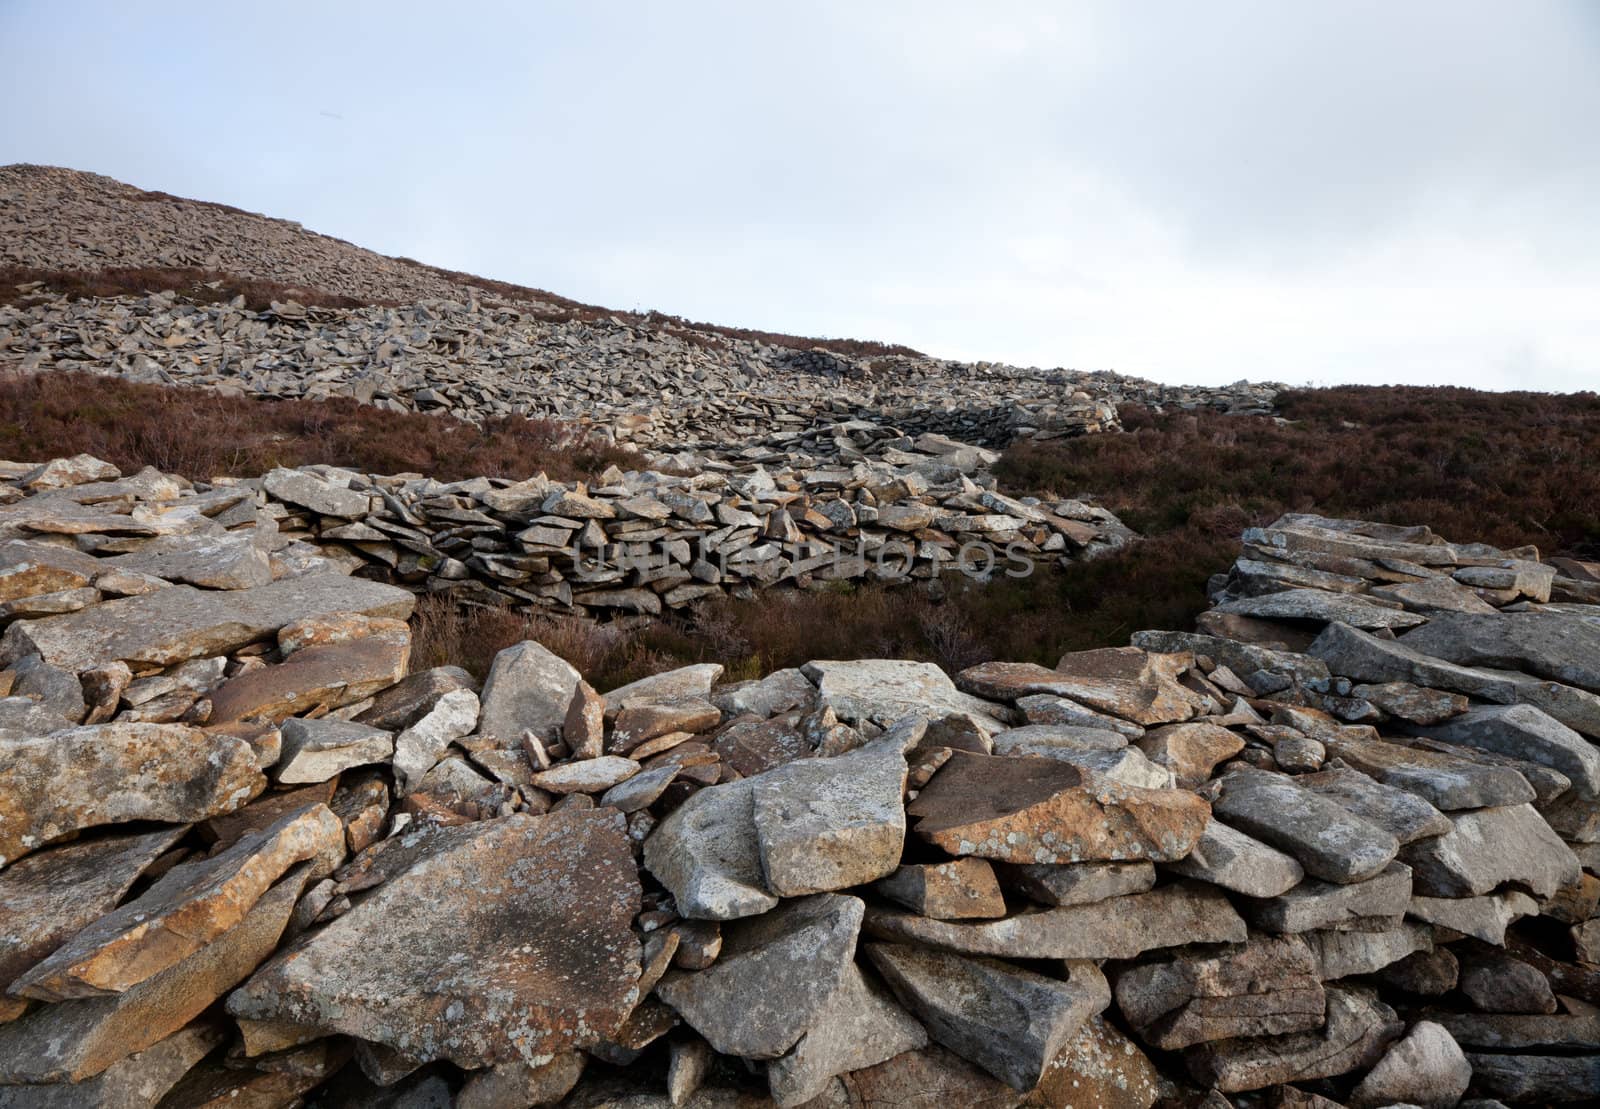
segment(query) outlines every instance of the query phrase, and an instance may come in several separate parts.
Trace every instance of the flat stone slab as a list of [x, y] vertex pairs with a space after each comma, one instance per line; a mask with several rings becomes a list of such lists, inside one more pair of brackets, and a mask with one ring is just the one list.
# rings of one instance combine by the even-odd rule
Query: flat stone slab
[[1051, 978], [991, 959], [962, 957], [951, 953], [895, 944], [871, 943], [864, 951], [902, 1003], [921, 1020], [935, 1040], [1019, 1090], [1031, 1090], [1041, 1080], [1048, 1065], [1089, 1019], [1110, 1003], [1110, 988], [1096, 965], [1086, 961], [1069, 966], [1067, 980]]
[[394, 737], [390, 732], [363, 724], [332, 718], [307, 719], [290, 718], [281, 727], [281, 751], [273, 776], [282, 784], [303, 784], [327, 781], [348, 768], [388, 761], [394, 752]]
[[1164, 864], [1165, 868], [1184, 876], [1201, 880], [1247, 896], [1263, 898], [1277, 896], [1296, 886], [1304, 878], [1305, 870], [1295, 858], [1253, 838], [1217, 820], [1213, 820], [1207, 826], [1191, 853], [1183, 859]]
[[154, 1044], [113, 1064], [94, 1077], [81, 1082], [44, 1085], [0, 1086], [0, 1109], [153, 1109], [189, 1071], [227, 1039], [224, 1029], [202, 1019]]
[[1383, 784], [1363, 773], [1346, 768], [1331, 768], [1314, 773], [1298, 775], [1295, 779], [1297, 785], [1325, 797], [1358, 816], [1386, 830], [1403, 845], [1426, 837], [1444, 834], [1451, 828], [1448, 818], [1425, 799], [1412, 792]]
[[1448, 834], [1408, 845], [1400, 856], [1414, 871], [1416, 893], [1432, 897], [1470, 897], [1490, 893], [1503, 883], [1513, 882], [1528, 888], [1538, 897], [1550, 897], [1560, 888], [1577, 882], [1582, 872], [1577, 858], [1532, 805], [1524, 804], [1455, 813], [1451, 815], [1452, 829]]
[[1407, 915], [1430, 924], [1453, 930], [1497, 946], [1505, 945], [1506, 928], [1518, 918], [1538, 914], [1538, 904], [1533, 898], [1518, 890], [1507, 891], [1476, 897], [1412, 897], [1406, 909]]
[[1393, 863], [1381, 873], [1362, 882], [1338, 883], [1308, 880], [1276, 897], [1245, 903], [1244, 908], [1254, 926], [1277, 933], [1296, 933], [1319, 929], [1364, 925], [1377, 918], [1397, 923], [1411, 902], [1412, 878], [1410, 868], [1400, 863]]
[[1443, 812], [1532, 802], [1537, 795], [1526, 779], [1514, 769], [1483, 764], [1464, 758], [1380, 740], [1330, 734], [1323, 740], [1329, 757], [1341, 759], [1351, 767], [1384, 784], [1416, 794]]
[[1600, 750], [1582, 736], [1531, 704], [1477, 706], [1445, 723], [1420, 730], [1423, 734], [1446, 743], [1479, 749], [1537, 763], [1557, 770], [1570, 780], [1576, 796], [1589, 801], [1600, 799]]
[[753, 779], [745, 779], [701, 789], [666, 817], [644, 843], [643, 864], [673, 895], [680, 914], [693, 919], [728, 920], [764, 913], [778, 905], [778, 898], [766, 890], [754, 820]]
[[906, 810], [917, 819], [916, 834], [953, 855], [973, 855], [1011, 863], [1063, 863], [1093, 861], [1167, 861], [1187, 856], [1209, 819], [1209, 806], [1193, 793], [1124, 785], [1054, 758], [987, 756], [957, 750]]
[[565, 810], [537, 818], [521, 814], [449, 829], [435, 847], [309, 939], [275, 957], [228, 999], [229, 1014], [252, 1020], [284, 1021], [328, 1034], [350, 1034], [422, 1060], [449, 1059], [469, 1069], [513, 1061], [534, 1062], [544, 1055], [598, 1042], [616, 1033], [639, 999], [640, 946], [630, 927], [642, 894], [621, 813]]
[[961, 691], [939, 667], [931, 663], [876, 659], [849, 661], [812, 661], [801, 668], [804, 675], [817, 685], [821, 703], [830, 708], [844, 723], [868, 722], [888, 726], [908, 715], [931, 717], [946, 712], [963, 712], [1004, 722], [1006, 711], [1003, 707]]
[[893, 735], [833, 758], [803, 759], [780, 766], [751, 779], [753, 815], [765, 888], [778, 896], [791, 897], [866, 884], [895, 872], [904, 847], [906, 817], [904, 803], [907, 770], [905, 756]]
[[1319, 1028], [1323, 1023], [1326, 1000], [1315, 956], [1307, 944], [1297, 937], [1253, 937], [1250, 943], [1222, 954], [1178, 955], [1170, 960], [1131, 967], [1116, 976], [1115, 994], [1119, 1010], [1143, 1041], [1164, 1050], [1177, 1050], [1213, 1040], [1285, 1034]]
[[1386, 607], [1358, 597], [1316, 589], [1298, 588], [1227, 602], [1217, 606], [1215, 611], [1264, 619], [1287, 619], [1342, 623], [1361, 629], [1388, 628], [1409, 628], [1424, 623], [1426, 617], [1395, 607]]
[[243, 740], [182, 725], [112, 723], [75, 728], [40, 738], [0, 741], [0, 866], [69, 834], [97, 826], [139, 820], [191, 823], [237, 810], [266, 788], [252, 748]]
[[1149, 862], [1124, 863], [1029, 864], [999, 864], [998, 873], [1007, 887], [1038, 903], [1053, 906], [1067, 906], [1093, 904], [1110, 898], [1147, 892], [1155, 885], [1156, 868]]
[[329, 871], [344, 858], [344, 826], [327, 806], [316, 804], [285, 816], [263, 830], [246, 834], [221, 853], [178, 864], [138, 897], [99, 918], [18, 979], [10, 988], [13, 994], [45, 1001], [60, 1001], [123, 992], [183, 960], [237, 924], [280, 877], [298, 862], [318, 858]]
[[0, 661], [7, 665], [32, 652], [50, 664], [78, 672], [117, 661], [168, 666], [188, 659], [221, 655], [273, 635], [284, 625], [311, 617], [347, 612], [407, 620], [415, 604], [414, 596], [406, 590], [386, 584], [334, 574], [318, 574], [242, 590], [203, 590], [180, 584], [141, 595], [110, 600], [73, 613], [13, 623], [0, 638]]
[[1137, 894], [1113, 898], [1091, 904], [1023, 912], [1002, 920], [979, 923], [936, 921], [898, 910], [871, 908], [864, 924], [869, 934], [886, 940], [924, 944], [964, 953], [1010, 958], [1131, 959], [1148, 950], [1194, 943], [1240, 943], [1247, 937], [1246, 925], [1221, 891], [1201, 883], [1184, 882]]
[[1600, 625], [1559, 612], [1502, 612], [1491, 615], [1443, 613], [1401, 638], [1402, 646], [1460, 665], [1491, 667], [1519, 671], [1600, 694]]
[[1299, 787], [1290, 776], [1256, 770], [1243, 770], [1220, 779], [1221, 791], [1212, 808], [1223, 821], [1295, 857], [1311, 876], [1333, 882], [1358, 882], [1377, 874], [1393, 860], [1400, 846], [1391, 834], [1321, 795]]
[[304, 863], [262, 897], [240, 923], [187, 958], [123, 993], [38, 1007], [10, 1023], [0, 1024], [0, 1084], [75, 1082], [94, 1077], [121, 1060], [152, 1047], [193, 1020], [245, 977], [276, 947], [303, 888], [309, 867]]
[[658, 984], [656, 993], [720, 1053], [773, 1060], [791, 1049], [816, 1024], [853, 964], [864, 906], [859, 898], [826, 893], [789, 901], [773, 911], [724, 928], [721, 956], [708, 969], [692, 972], [671, 972]]
[[184, 836], [186, 825], [143, 834], [110, 836], [82, 843], [69, 843], [31, 855], [0, 872], [0, 993], [24, 972], [84, 928], [113, 910], [147, 867]]
[[1369, 992], [1330, 986], [1326, 991], [1327, 1003], [1326, 1025], [1318, 1029], [1281, 1036], [1251, 1037], [1210, 1042], [1189, 1049], [1184, 1056], [1194, 1079], [1226, 1093], [1242, 1092], [1293, 1081], [1304, 1081], [1338, 1075], [1373, 1066], [1405, 1026], [1394, 1011]]
[[1028, 695], [1051, 694], [1145, 727], [1191, 719], [1200, 711], [1200, 698], [1177, 681], [1178, 675], [1188, 666], [1192, 656], [1186, 654], [1156, 655], [1135, 646], [1078, 652], [1063, 656], [1054, 670], [1028, 663], [991, 662], [972, 667], [958, 675], [957, 682], [964, 689], [981, 696], [1014, 700]]

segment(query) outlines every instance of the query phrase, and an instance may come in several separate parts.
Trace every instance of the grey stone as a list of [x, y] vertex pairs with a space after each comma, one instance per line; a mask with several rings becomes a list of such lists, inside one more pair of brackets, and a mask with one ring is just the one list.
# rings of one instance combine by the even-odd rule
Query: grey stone
[[1394, 858], [1400, 847], [1393, 835], [1322, 796], [1302, 788], [1286, 776], [1255, 770], [1244, 770], [1221, 779], [1221, 791], [1212, 808], [1220, 819], [1294, 856], [1311, 876], [1334, 882], [1359, 882], [1381, 872]]
[[1436, 897], [1414, 896], [1407, 907], [1407, 915], [1430, 924], [1453, 930], [1497, 946], [1504, 945], [1506, 928], [1516, 919], [1538, 913], [1538, 906], [1534, 899], [1521, 891], [1511, 890], [1477, 897]]
[[1297, 588], [1255, 597], [1243, 598], [1218, 605], [1214, 611], [1267, 619], [1286, 619], [1337, 622], [1361, 629], [1384, 628], [1408, 628], [1423, 623], [1426, 618], [1397, 607], [1390, 607], [1345, 594], [1330, 593], [1319, 589]]
[[1355, 975], [1371, 974], [1418, 953], [1432, 951], [1431, 930], [1424, 926], [1404, 925], [1380, 932], [1323, 930], [1304, 933], [1303, 937], [1317, 958], [1323, 980], [1334, 980]]
[[301, 784], [327, 781], [343, 771], [357, 766], [386, 761], [394, 752], [394, 741], [391, 733], [374, 727], [333, 718], [306, 719], [290, 718], [280, 727], [281, 751], [274, 773], [275, 780], [284, 784]]
[[1451, 814], [1452, 831], [1444, 836], [1417, 841], [1403, 849], [1402, 858], [1413, 870], [1417, 895], [1435, 897], [1469, 897], [1489, 893], [1506, 881], [1524, 885], [1539, 897], [1550, 897], [1560, 888], [1577, 881], [1581, 872], [1577, 858], [1532, 806], [1525, 804]]
[[483, 687], [478, 727], [479, 733], [515, 744], [528, 730], [545, 743], [558, 739], [580, 677], [572, 666], [536, 642], [528, 640], [503, 650], [496, 655]]
[[407, 619], [415, 604], [413, 595], [404, 589], [331, 573], [288, 579], [249, 590], [217, 591], [177, 585], [147, 594], [114, 599], [74, 613], [13, 623], [0, 638], [0, 661], [7, 665], [32, 652], [53, 665], [77, 672], [118, 661], [168, 666], [192, 658], [227, 654], [250, 643], [270, 637], [286, 624], [312, 617], [344, 612]]
[[673, 895], [679, 912], [689, 918], [727, 920], [768, 912], [779, 900], [765, 888], [755, 827], [752, 780], [746, 779], [701, 789], [665, 818], [645, 842], [643, 858], [645, 866]]
[[1029, 1090], [1039, 1083], [1048, 1064], [1089, 1018], [1110, 1004], [1110, 990], [1100, 970], [1088, 961], [1069, 965], [1067, 981], [1049, 978], [990, 959], [978, 959], [901, 945], [867, 944], [866, 954], [903, 1003], [923, 1022], [934, 1039], [1017, 1089]]
[[868, 981], [853, 963], [844, 968], [839, 985], [823, 1005], [808, 1030], [787, 1053], [767, 1065], [767, 1078], [774, 1103], [782, 1109], [807, 1103], [822, 1093], [834, 1076], [876, 1065], [907, 1051], [919, 1050], [929, 1042], [923, 1027], [892, 1000], [881, 987]]
[[1353, 1109], [1374, 1109], [1398, 1103], [1415, 1105], [1422, 1109], [1452, 1109], [1466, 1092], [1473, 1077], [1473, 1068], [1447, 1029], [1432, 1021], [1418, 1021], [1403, 1038], [1394, 1043], [1352, 1092], [1349, 1103]]
[[1404, 1026], [1392, 1010], [1369, 992], [1328, 986], [1326, 1023], [1319, 1029], [1286, 1035], [1213, 1041], [1189, 1049], [1185, 1056], [1192, 1075], [1200, 1082], [1212, 1085], [1224, 1093], [1249, 1091], [1291, 1081], [1303, 1081], [1339, 1075], [1375, 1064]]
[[907, 770], [900, 739], [892, 734], [837, 757], [796, 760], [750, 779], [754, 820], [764, 884], [775, 895], [790, 897], [866, 884], [895, 872], [904, 846], [906, 823], [904, 798]]
[[875, 907], [868, 910], [865, 926], [870, 935], [893, 941], [930, 945], [958, 952], [1007, 958], [1087, 959], [1134, 958], [1144, 951], [1193, 943], [1244, 942], [1247, 932], [1244, 922], [1219, 890], [1199, 883], [1184, 882], [1094, 903], [1024, 912], [1002, 920], [977, 923], [934, 921], [914, 914]]
[[1119, 1010], [1144, 1042], [1164, 1050], [1179, 1050], [1205, 1041], [1251, 1036], [1281, 1035], [1321, 1027], [1324, 1018], [1325, 998], [1316, 960], [1307, 945], [1297, 937], [1258, 938], [1220, 954], [1176, 954], [1169, 960], [1130, 967], [1116, 976], [1115, 991]]
[[1385, 785], [1360, 772], [1340, 767], [1298, 776], [1296, 784], [1333, 801], [1354, 814], [1388, 831], [1402, 845], [1424, 838], [1444, 834], [1452, 828], [1448, 818], [1425, 799], [1409, 791]]
[[629, 926], [641, 907], [639, 882], [621, 814], [606, 810], [556, 812], [538, 818], [521, 814], [445, 829], [413, 863], [374, 889], [352, 909], [267, 962], [227, 1000], [230, 1015], [248, 1020], [286, 1022], [314, 1033], [350, 1035], [422, 1061], [446, 1058], [466, 1068], [539, 1061], [541, 1056], [595, 1044], [616, 1033], [638, 1002], [640, 945]]
[[1329, 735], [1325, 741], [1329, 754], [1386, 785], [1411, 792], [1444, 811], [1519, 804], [1534, 800], [1537, 794], [1522, 775], [1509, 767], [1486, 765], [1475, 760], [1399, 744], [1345, 735]]
[[1520, 671], [1593, 692], [1600, 692], [1600, 626], [1553, 611], [1483, 615], [1446, 613], [1438, 615], [1424, 626], [1404, 635], [1401, 641], [1405, 647], [1461, 665], [1494, 667]]
[[1183, 859], [1164, 864], [1165, 868], [1182, 875], [1204, 881], [1247, 896], [1261, 898], [1274, 897], [1296, 886], [1305, 875], [1305, 870], [1295, 858], [1244, 834], [1218, 820], [1213, 820], [1207, 826], [1192, 852]]
[[1555, 1014], [1558, 1004], [1548, 979], [1536, 967], [1497, 951], [1471, 952], [1463, 961], [1458, 980], [1458, 989], [1479, 1011], [1512, 1014]]
[[773, 911], [725, 928], [721, 956], [708, 969], [692, 972], [671, 971], [657, 986], [657, 994], [720, 1053], [772, 1060], [790, 1050], [816, 1023], [848, 973], [854, 970], [854, 956], [864, 905], [858, 898], [826, 893], [788, 901]]
[[963, 712], [1004, 721], [1007, 712], [1003, 707], [959, 691], [949, 677], [932, 663], [880, 659], [849, 661], [813, 661], [802, 667], [803, 674], [817, 684], [821, 702], [832, 709], [842, 722], [888, 725], [908, 715], [933, 716], [943, 711]]
[[480, 706], [478, 695], [468, 689], [456, 689], [442, 695], [426, 713], [403, 730], [394, 739], [394, 754], [393, 765], [399, 790], [403, 794], [414, 789], [421, 780], [445, 755], [451, 744], [472, 732], [478, 721]]
[[1256, 926], [1273, 932], [1291, 933], [1364, 924], [1372, 918], [1391, 918], [1396, 924], [1411, 902], [1412, 878], [1410, 869], [1401, 863], [1392, 863], [1383, 873], [1361, 882], [1349, 884], [1307, 881], [1275, 897], [1245, 904], [1245, 912]]
[[1553, 1055], [1468, 1053], [1466, 1057], [1472, 1069], [1473, 1081], [1478, 1092], [1509, 1102], [1536, 1102], [1545, 1104], [1589, 1101], [1600, 1086], [1600, 1054], [1568, 1056]]
[[1518, 704], [1475, 707], [1446, 723], [1422, 730], [1422, 734], [1448, 743], [1481, 749], [1552, 767], [1570, 779], [1577, 797], [1590, 801], [1600, 798], [1600, 750], [1577, 733], [1536, 707]]

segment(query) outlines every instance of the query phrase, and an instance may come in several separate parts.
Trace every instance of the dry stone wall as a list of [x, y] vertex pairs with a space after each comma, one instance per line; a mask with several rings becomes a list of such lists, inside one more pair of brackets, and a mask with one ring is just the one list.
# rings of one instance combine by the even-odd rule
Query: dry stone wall
[[[1293, 515], [1250, 534], [1197, 631], [1140, 631], [1130, 646], [1067, 654], [1053, 667], [991, 661], [952, 676], [926, 663], [827, 659], [739, 683], [702, 664], [598, 693], [568, 664], [531, 640], [500, 652], [482, 685], [452, 667], [409, 672], [411, 591], [346, 575], [348, 556], [291, 539], [252, 486], [193, 488], [151, 471], [128, 477], [84, 457], [0, 470], [0, 1105], [651, 1106], [1429, 1106], [1587, 1103], [1600, 1084], [1600, 566], [1444, 540], [1425, 529]], [[338, 519], [369, 492], [328, 483], [319, 494]]]
[[689, 476], [610, 469], [593, 488], [535, 477], [516, 483], [478, 479], [447, 484], [420, 477], [370, 477], [326, 467], [273, 471], [255, 483], [282, 537], [318, 542], [327, 551], [343, 551], [368, 575], [481, 603], [535, 604], [567, 611], [617, 611], [655, 615], [725, 593], [749, 598], [757, 589], [781, 586], [808, 588], [846, 581], [932, 581], [952, 573], [983, 580], [999, 575], [1028, 576], [1039, 566], [1096, 557], [1124, 546], [1134, 535], [1106, 509], [1081, 502], [1007, 498], [980, 469], [988, 452], [931, 436], [916, 440], [926, 453], [894, 447], [895, 463], [878, 458], [803, 470], [708, 465]]

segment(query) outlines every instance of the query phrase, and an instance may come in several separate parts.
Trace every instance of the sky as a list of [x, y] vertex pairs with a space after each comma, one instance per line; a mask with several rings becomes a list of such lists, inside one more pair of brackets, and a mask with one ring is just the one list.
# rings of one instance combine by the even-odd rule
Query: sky
[[946, 4], [938, 0], [769, 3], [279, 2], [253, 5], [0, 0], [0, 161], [63, 165], [107, 174], [139, 186], [264, 212], [378, 250], [609, 305], [776, 331], [898, 341], [939, 356], [1130, 373], [1172, 383], [1457, 384], [1493, 389], [1600, 390], [1600, 3], [1593, 0], [1243, 0]]

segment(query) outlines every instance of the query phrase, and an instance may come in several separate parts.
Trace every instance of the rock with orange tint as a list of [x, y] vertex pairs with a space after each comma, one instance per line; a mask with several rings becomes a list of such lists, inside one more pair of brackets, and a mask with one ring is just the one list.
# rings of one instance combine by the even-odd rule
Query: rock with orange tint
[[252, 971], [275, 948], [304, 885], [310, 867], [302, 864], [259, 899], [242, 921], [194, 954], [123, 993], [40, 1006], [15, 1021], [0, 1025], [0, 1084], [76, 1082], [95, 1076], [122, 1059], [153, 1046], [189, 1023]]
[[344, 827], [327, 807], [319, 804], [284, 817], [262, 831], [247, 834], [221, 853], [179, 864], [137, 898], [104, 915], [18, 979], [10, 989], [14, 994], [49, 1002], [124, 992], [182, 960], [238, 923], [273, 883], [296, 863], [315, 859], [323, 872], [331, 871], [344, 858]]
[[102, 915], [111, 911], [149, 865], [165, 852], [188, 830], [181, 826], [133, 836], [109, 836], [82, 843], [65, 844], [30, 856], [0, 872], [0, 992], [26, 970]]
[[7, 664], [34, 652], [53, 665], [78, 672], [117, 661], [168, 666], [189, 659], [220, 655], [276, 634], [284, 625], [319, 614], [353, 611], [368, 615], [406, 619], [416, 602], [407, 590], [377, 582], [324, 573], [242, 590], [205, 590], [179, 584], [147, 594], [116, 599], [73, 613], [13, 623], [0, 638], [0, 659]]
[[229, 1013], [250, 1020], [284, 1022], [357, 1037], [420, 1059], [448, 1059], [469, 1069], [513, 1061], [534, 1062], [551, 1053], [594, 1044], [616, 1033], [639, 1000], [640, 946], [630, 927], [642, 893], [620, 813], [570, 810], [539, 817], [516, 815], [443, 830], [429, 840], [427, 851], [333, 922], [268, 963], [228, 999]]
[[247, 671], [227, 680], [210, 693], [212, 723], [262, 716], [275, 721], [321, 706], [336, 708], [356, 702], [397, 683], [405, 674], [411, 650], [411, 635], [404, 622], [384, 619], [368, 622], [378, 627], [368, 635], [343, 641], [315, 642], [296, 651], [282, 663]]
[[1050, 758], [987, 756], [957, 751], [908, 807], [908, 814], [917, 818], [916, 835], [956, 856], [974, 855], [1009, 863], [1068, 863], [1090, 861], [1172, 861], [1186, 857], [1204, 830], [1211, 814], [1208, 804], [1195, 794], [1176, 790], [1142, 788], [1099, 777], [1071, 764]]
[[242, 740], [178, 724], [109, 723], [75, 728], [36, 738], [0, 741], [0, 867], [65, 835], [92, 827], [135, 820], [193, 822], [238, 809], [264, 789], [265, 779], [257, 768], [254, 750]]
[[1209, 779], [1215, 766], [1243, 750], [1244, 740], [1239, 735], [1215, 724], [1194, 722], [1166, 725], [1149, 731], [1135, 742], [1150, 760], [1173, 771], [1179, 786], [1188, 789], [1196, 788]]
[[1053, 671], [1037, 664], [994, 662], [981, 664], [962, 672], [957, 679], [960, 688], [986, 698], [1012, 700], [1028, 695], [1051, 694], [1147, 727], [1191, 719], [1201, 710], [1201, 698], [1176, 680], [1192, 664], [1192, 655], [1181, 653], [1167, 655], [1150, 653], [1134, 646], [1076, 652], [1063, 656]]

